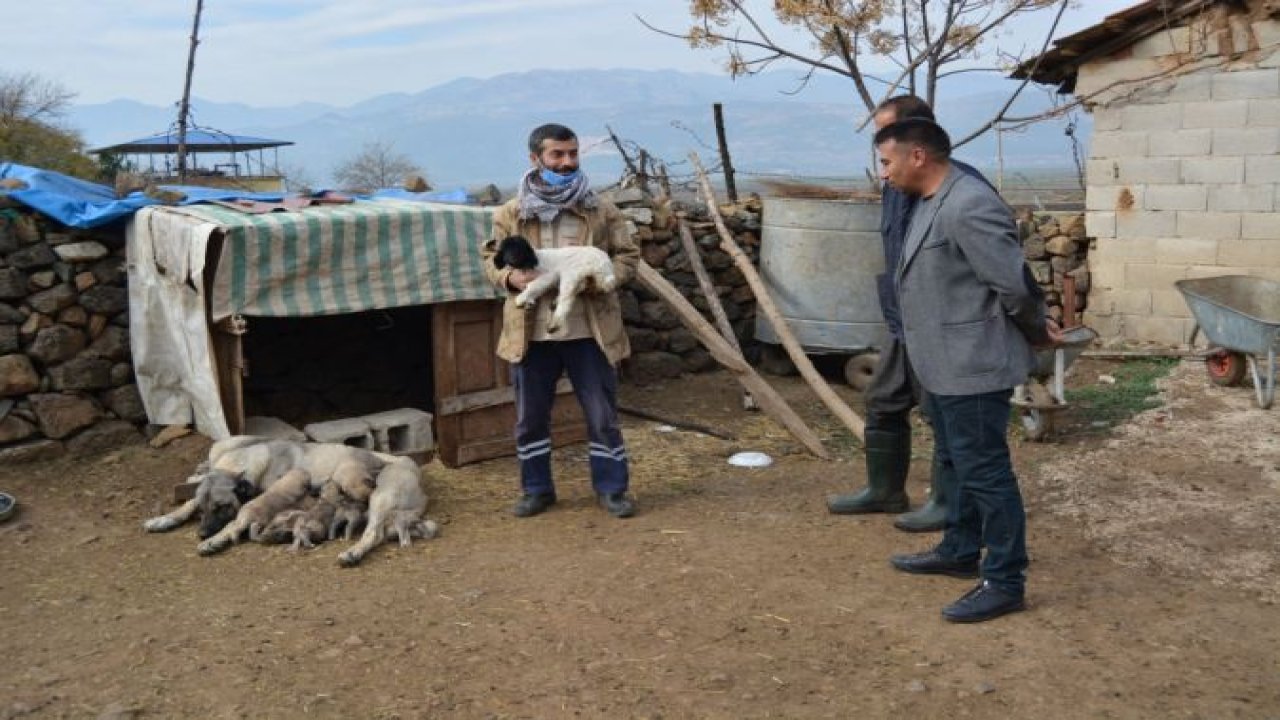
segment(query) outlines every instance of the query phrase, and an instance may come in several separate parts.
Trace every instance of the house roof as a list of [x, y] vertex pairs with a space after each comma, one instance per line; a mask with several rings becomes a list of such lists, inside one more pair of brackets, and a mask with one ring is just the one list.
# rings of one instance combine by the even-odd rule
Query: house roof
[[1069, 93], [1074, 90], [1077, 71], [1081, 65], [1092, 60], [1110, 55], [1209, 7], [1219, 3], [1237, 3], [1241, 0], [1148, 0], [1108, 16], [1102, 22], [1076, 33], [1054, 41], [1052, 50], [1021, 63], [1011, 76], [1018, 79], [1029, 77], [1034, 82], [1059, 86], [1059, 92]]
[[[276, 140], [249, 136], [233, 135], [217, 131], [201, 130], [189, 130], [186, 134], [186, 151], [191, 152], [237, 152], [293, 145], [291, 141]], [[91, 153], [172, 153], [177, 151], [178, 137], [176, 132], [169, 132], [131, 141], [90, 150]]]

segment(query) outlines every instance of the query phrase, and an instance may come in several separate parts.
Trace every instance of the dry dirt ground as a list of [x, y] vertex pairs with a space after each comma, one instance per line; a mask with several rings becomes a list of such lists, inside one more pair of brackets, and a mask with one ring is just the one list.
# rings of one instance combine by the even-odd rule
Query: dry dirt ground
[[[152, 536], [139, 529], [142, 519], [160, 511], [208, 445], [191, 436], [161, 450], [134, 446], [96, 459], [0, 469], [0, 487], [19, 495], [23, 513], [0, 530], [0, 717], [323, 718], [622, 718], [997, 717], [1022, 718], [1280, 718], [1280, 409], [1257, 410], [1248, 390], [1210, 388], [1199, 365], [1188, 360], [1162, 384], [1162, 405], [1115, 429], [1101, 430], [1074, 416], [1054, 444], [1013, 443], [1028, 505], [1032, 564], [1027, 612], [978, 626], [949, 626], [938, 610], [969, 587], [966, 581], [905, 576], [889, 568], [888, 554], [927, 548], [936, 538], [893, 531], [889, 517], [839, 518], [824, 512], [823, 495], [860, 485], [863, 473], [856, 449], [794, 377], [777, 384], [839, 453], [836, 462], [814, 461], [769, 420], [737, 410], [739, 390], [726, 374], [703, 375], [649, 389], [626, 388], [625, 401], [733, 431], [734, 443], [628, 418], [625, 426], [642, 514], [626, 522], [609, 518], [591, 503], [582, 446], [556, 452], [562, 502], [543, 517], [519, 521], [507, 513], [515, 493], [512, 459], [454, 471], [429, 465], [430, 515], [444, 523], [443, 537], [406, 548], [382, 547], [356, 570], [337, 567], [338, 542], [298, 556], [277, 547], [241, 545], [214, 559], [198, 557], [193, 528]], [[767, 469], [735, 469], [724, 461], [735, 448], [768, 451], [777, 461]], [[928, 433], [922, 431], [910, 489], [918, 499], [925, 485]], [[1111, 365], [1086, 359], [1073, 366], [1073, 383], [1090, 384]]]

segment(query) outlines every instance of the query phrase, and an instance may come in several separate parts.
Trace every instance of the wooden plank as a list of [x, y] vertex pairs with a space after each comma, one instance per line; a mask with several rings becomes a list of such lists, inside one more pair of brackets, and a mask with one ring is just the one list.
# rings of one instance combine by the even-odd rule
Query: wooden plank
[[[507, 386], [494, 389], [441, 398], [436, 405], [436, 417], [448, 416], [495, 406], [514, 403], [514, 388]], [[557, 384], [555, 391], [559, 396], [573, 392], [572, 386], [567, 378], [562, 378]]]

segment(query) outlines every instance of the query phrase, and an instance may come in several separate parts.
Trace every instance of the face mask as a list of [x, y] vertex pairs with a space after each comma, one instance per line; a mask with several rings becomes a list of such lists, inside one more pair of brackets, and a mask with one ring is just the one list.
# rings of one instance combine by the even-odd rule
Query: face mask
[[567, 174], [563, 174], [557, 173], [545, 167], [541, 167], [539, 174], [544, 183], [550, 186], [557, 187], [564, 186], [576, 180], [581, 171], [577, 169]]

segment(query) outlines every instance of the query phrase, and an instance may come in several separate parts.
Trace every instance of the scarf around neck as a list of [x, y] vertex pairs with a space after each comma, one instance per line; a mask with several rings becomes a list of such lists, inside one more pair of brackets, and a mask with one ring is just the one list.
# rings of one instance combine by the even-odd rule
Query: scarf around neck
[[543, 182], [539, 176], [539, 169], [535, 167], [529, 170], [523, 177], [518, 191], [519, 211], [519, 218], [525, 220], [536, 217], [540, 222], [552, 222], [563, 209], [576, 206], [587, 209], [595, 208], [598, 204], [595, 195], [591, 189], [586, 175], [580, 172], [574, 180], [559, 187], [550, 186]]

